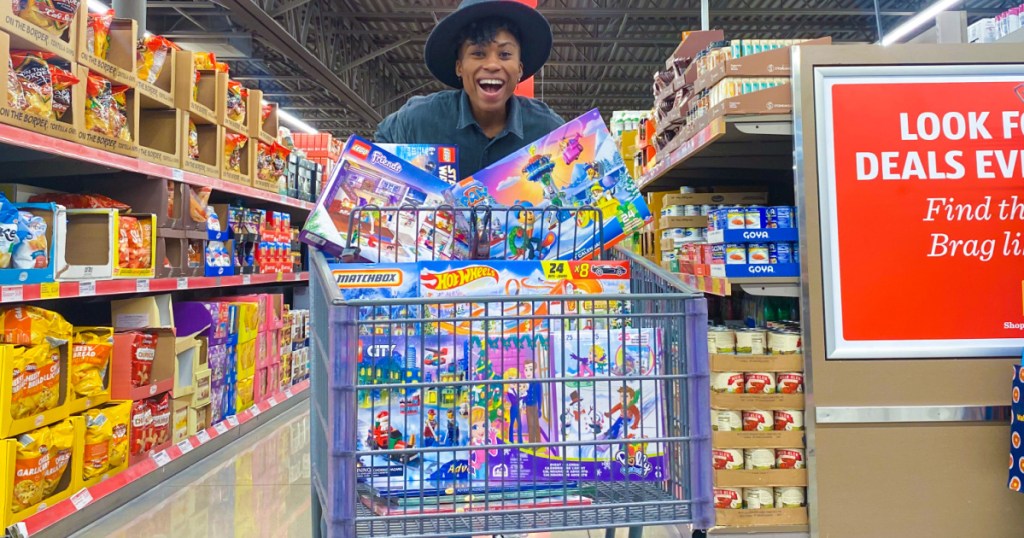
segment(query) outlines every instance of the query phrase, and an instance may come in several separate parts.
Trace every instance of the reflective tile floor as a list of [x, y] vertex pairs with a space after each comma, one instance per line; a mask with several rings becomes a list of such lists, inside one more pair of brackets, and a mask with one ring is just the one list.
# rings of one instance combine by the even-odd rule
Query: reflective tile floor
[[[303, 403], [109, 515], [73, 536], [85, 538], [200, 538], [233, 536], [251, 538], [307, 538], [311, 536], [311, 507], [309, 453], [308, 404]], [[649, 528], [644, 531], [643, 538], [689, 538], [689, 533], [682, 529]], [[533, 534], [529, 538], [605, 538], [605, 531], [584, 531], [571, 533]], [[623, 538], [629, 533], [621, 529], [617, 536]]]

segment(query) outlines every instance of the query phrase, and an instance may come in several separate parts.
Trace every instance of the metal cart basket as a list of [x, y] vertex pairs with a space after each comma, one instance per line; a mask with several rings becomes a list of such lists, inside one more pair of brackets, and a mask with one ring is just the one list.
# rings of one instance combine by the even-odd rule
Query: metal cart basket
[[[319, 251], [312, 254], [311, 456], [314, 534], [337, 538], [438, 538], [571, 530], [631, 528], [638, 537], [643, 526], [690, 524], [696, 530], [713, 526], [706, 300], [659, 267], [624, 250], [598, 248], [594, 257], [629, 261], [629, 293], [580, 295], [582, 290], [562, 289], [535, 296], [513, 290], [497, 296], [393, 299], [385, 301], [344, 301], [331, 266]], [[604, 353], [611, 341], [644, 342], [640, 355]], [[504, 346], [500, 367], [478, 362], [482, 346]], [[513, 453], [522, 455], [518, 469], [492, 463]], [[375, 219], [390, 211], [398, 214], [410, 208], [374, 209]], [[433, 480], [443, 467], [451, 481]], [[529, 401], [534, 385], [542, 398]], [[571, 344], [587, 338], [587, 350]]]

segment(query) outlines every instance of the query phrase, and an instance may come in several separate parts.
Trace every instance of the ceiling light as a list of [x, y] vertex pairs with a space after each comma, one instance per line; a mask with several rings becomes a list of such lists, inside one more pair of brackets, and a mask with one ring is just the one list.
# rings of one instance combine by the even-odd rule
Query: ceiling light
[[314, 134], [318, 133], [318, 130], [291, 114], [278, 108], [278, 118], [285, 123], [305, 133]]
[[948, 9], [962, 0], [939, 0], [890, 32], [883, 37], [879, 43], [883, 46], [888, 46], [895, 43], [923, 25], [935, 19], [938, 14]]
[[88, 0], [88, 6], [90, 11], [102, 13], [109, 11], [109, 6], [99, 0]]

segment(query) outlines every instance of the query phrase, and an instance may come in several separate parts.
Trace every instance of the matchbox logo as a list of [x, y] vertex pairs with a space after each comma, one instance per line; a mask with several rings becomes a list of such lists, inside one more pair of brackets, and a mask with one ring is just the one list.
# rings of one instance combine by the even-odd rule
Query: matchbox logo
[[453, 164], [455, 161], [455, 153], [454, 148], [448, 147], [441, 147], [439, 154], [439, 161], [444, 164]]
[[364, 159], [368, 157], [371, 151], [371, 147], [369, 145], [359, 141], [353, 141], [353, 144], [351, 148], [351, 152], [359, 156]]
[[336, 270], [332, 272], [338, 288], [343, 289], [374, 287], [397, 287], [403, 285], [403, 273], [398, 270]]
[[493, 279], [496, 284], [499, 280], [498, 271], [493, 268], [484, 266], [471, 266], [460, 269], [441, 273], [422, 275], [421, 280], [422, 284], [430, 290], [441, 291], [445, 291], [464, 286], [481, 279], [488, 278]]

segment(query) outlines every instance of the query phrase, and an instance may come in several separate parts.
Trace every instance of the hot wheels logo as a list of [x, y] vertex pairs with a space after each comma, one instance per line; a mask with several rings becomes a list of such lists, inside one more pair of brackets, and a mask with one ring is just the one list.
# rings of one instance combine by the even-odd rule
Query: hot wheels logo
[[431, 290], [438, 291], [444, 291], [464, 286], [481, 279], [488, 278], [492, 278], [496, 284], [499, 280], [499, 276], [498, 271], [493, 268], [485, 266], [472, 266], [456, 270], [434, 274], [423, 275], [421, 279], [423, 285]]

